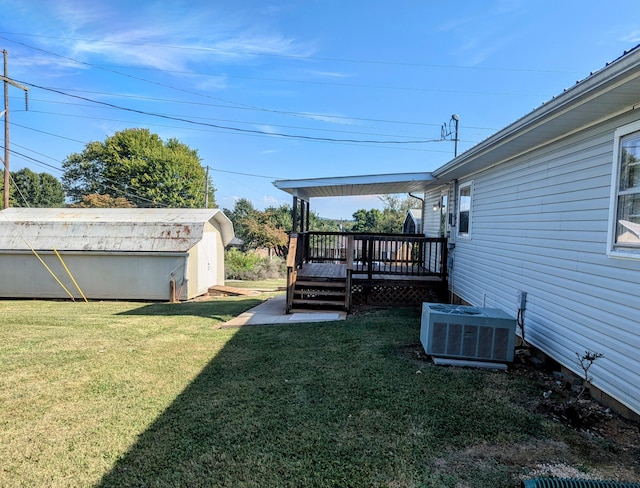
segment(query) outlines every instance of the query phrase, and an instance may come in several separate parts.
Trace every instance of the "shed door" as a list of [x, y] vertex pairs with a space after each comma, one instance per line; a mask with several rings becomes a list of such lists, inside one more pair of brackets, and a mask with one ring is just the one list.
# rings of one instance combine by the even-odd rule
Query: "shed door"
[[205, 232], [203, 235], [203, 239], [200, 241], [198, 273], [198, 290], [205, 290], [217, 284], [217, 242], [215, 232]]

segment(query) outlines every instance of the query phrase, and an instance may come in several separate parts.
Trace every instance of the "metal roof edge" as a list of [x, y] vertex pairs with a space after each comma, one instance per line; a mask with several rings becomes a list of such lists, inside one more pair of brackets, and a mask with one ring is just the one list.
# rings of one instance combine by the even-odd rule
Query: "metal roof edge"
[[356, 185], [361, 184], [382, 183], [395, 182], [401, 180], [430, 181], [434, 179], [431, 172], [410, 172], [408, 173], [376, 174], [370, 175], [341, 176], [335, 177], [327, 177], [303, 179], [286, 179], [273, 181], [272, 184], [281, 190], [310, 187], [325, 185], [330, 185], [351, 184]]
[[218, 209], [211, 209], [216, 211], [212, 217], [219, 225], [223, 244], [225, 247], [234, 239], [235, 235], [233, 225], [231, 221], [222, 210]]
[[[405, 188], [409, 191], [421, 191], [435, 180], [431, 172], [410, 172], [404, 173], [381, 174], [346, 176], [300, 179], [277, 180], [272, 182], [275, 187], [296, 197], [306, 200], [320, 196], [342, 196], [372, 194], [398, 193], [398, 191], [390, 191], [399, 187]], [[319, 193], [331, 192], [333, 188], [333, 194], [319, 195]], [[337, 193], [336, 189], [343, 189]], [[406, 192], [403, 188], [400, 192]]]

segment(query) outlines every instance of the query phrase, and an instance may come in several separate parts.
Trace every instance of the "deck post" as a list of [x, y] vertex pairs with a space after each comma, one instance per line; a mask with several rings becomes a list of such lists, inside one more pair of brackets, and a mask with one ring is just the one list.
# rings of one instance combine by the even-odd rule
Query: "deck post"
[[346, 275], [345, 298], [345, 310], [349, 313], [351, 312], [352, 300], [352, 276], [353, 272], [354, 252], [354, 236], [350, 234], [347, 238], [346, 257]]
[[298, 227], [298, 199], [295, 195], [293, 198], [292, 213], [292, 232], [297, 232], [302, 229]]

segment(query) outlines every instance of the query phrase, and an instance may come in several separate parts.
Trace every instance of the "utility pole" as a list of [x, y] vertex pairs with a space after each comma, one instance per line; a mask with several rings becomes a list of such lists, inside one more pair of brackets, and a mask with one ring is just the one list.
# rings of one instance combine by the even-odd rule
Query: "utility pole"
[[10, 143], [9, 130], [9, 84], [25, 91], [25, 106], [28, 111], [28, 88], [10, 79], [8, 75], [8, 52], [3, 49], [4, 75], [0, 77], [4, 85], [4, 110], [0, 113], [0, 117], [4, 114], [4, 193], [4, 199], [3, 208], [9, 208], [10, 173], [10, 152], [9, 147]]
[[459, 116], [456, 114], [452, 114], [452, 118], [455, 122], [455, 128], [454, 149], [454, 158], [457, 157], [458, 151], [458, 143], [459, 139], [458, 135], [459, 123]]
[[[454, 142], [454, 158], [458, 156], [459, 128], [459, 117], [457, 114], [453, 114], [448, 124], [446, 123], [442, 125], [441, 130], [441, 140], [453, 140]], [[454, 124], [454, 128], [452, 130], [452, 123]], [[451, 138], [453, 134], [453, 139]]]
[[209, 208], [209, 167], [207, 164], [206, 170], [205, 189], [205, 208]]

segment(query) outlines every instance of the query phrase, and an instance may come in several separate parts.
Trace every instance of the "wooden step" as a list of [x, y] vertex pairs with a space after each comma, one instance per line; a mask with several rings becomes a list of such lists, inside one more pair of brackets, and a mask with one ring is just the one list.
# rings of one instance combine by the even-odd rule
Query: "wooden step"
[[298, 289], [294, 290], [294, 295], [310, 295], [333, 296], [339, 296], [344, 297], [346, 293], [345, 291], [318, 290], [312, 289], [305, 289], [299, 290]]
[[337, 288], [341, 287], [346, 288], [346, 283], [343, 279], [343, 281], [303, 281], [299, 280], [294, 283], [296, 287], [300, 286], [305, 287], [316, 287]]
[[329, 306], [334, 307], [339, 306], [342, 311], [344, 308], [344, 300], [340, 301], [320, 300], [311, 300], [297, 299], [293, 298], [293, 306], [300, 305], [304, 305], [325, 306]]

